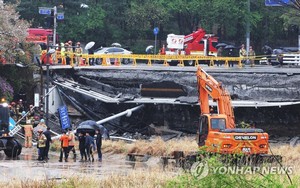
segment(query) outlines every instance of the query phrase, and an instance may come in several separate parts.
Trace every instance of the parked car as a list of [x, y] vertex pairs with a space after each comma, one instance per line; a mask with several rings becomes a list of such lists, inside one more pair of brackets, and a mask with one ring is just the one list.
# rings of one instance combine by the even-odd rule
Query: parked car
[[[121, 54], [128, 55], [132, 54], [132, 52], [120, 47], [103, 47], [105, 48], [96, 49], [94, 52], [94, 54], [119, 54], [117, 55]], [[132, 63], [132, 59], [125, 59], [121, 58], [120, 60], [122, 64], [127, 64]], [[102, 63], [102, 59], [96, 59], [96, 64], [97, 64], [101, 65]], [[110, 58], [111, 65], [112, 64], [115, 62], [115, 58]]]
[[261, 58], [262, 59], [258, 62], [261, 64], [270, 64], [274, 66], [275, 65], [284, 64], [283, 59], [283, 54], [296, 53], [298, 52], [298, 47], [278, 47], [280, 48], [272, 49], [272, 53], [269, 56]]

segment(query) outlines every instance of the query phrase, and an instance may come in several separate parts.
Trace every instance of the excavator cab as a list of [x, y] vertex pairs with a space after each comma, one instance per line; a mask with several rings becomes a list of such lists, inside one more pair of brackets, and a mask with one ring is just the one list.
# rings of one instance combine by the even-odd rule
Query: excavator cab
[[198, 138], [197, 140], [198, 146], [204, 146], [205, 144], [205, 142], [207, 138], [209, 128], [208, 127], [208, 117], [204, 115], [199, 118], [199, 125], [197, 133], [198, 133], [197, 136], [198, 134], [197, 138]]
[[218, 132], [222, 131], [226, 129], [226, 116], [215, 114], [202, 114], [199, 120], [198, 135], [198, 144], [200, 147], [205, 145], [206, 139], [207, 141], [208, 134], [210, 131], [214, 131]]

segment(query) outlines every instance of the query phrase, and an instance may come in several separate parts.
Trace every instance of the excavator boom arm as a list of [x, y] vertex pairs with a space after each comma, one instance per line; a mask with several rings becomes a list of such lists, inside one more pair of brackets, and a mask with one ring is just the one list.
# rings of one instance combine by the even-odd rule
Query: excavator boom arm
[[199, 96], [199, 101], [202, 115], [203, 114], [208, 114], [210, 113], [209, 106], [209, 96], [214, 100], [212, 101], [216, 101], [218, 105], [218, 112], [219, 114], [223, 114], [227, 116], [228, 123], [227, 128], [235, 128], [234, 114], [231, 103], [231, 99], [230, 95], [222, 85], [218, 82], [211, 76], [204, 71], [200, 66], [197, 71], [197, 77]]

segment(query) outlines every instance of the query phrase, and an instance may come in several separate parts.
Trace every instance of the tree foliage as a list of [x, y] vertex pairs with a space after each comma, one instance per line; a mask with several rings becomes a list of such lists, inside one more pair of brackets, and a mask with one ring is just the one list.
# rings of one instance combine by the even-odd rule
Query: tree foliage
[[[265, 7], [265, 0], [250, 0], [251, 5], [250, 12], [248, 12], [247, 1], [235, 0], [175, 0], [171, 1], [163, 0], [84, 0], [80, 1], [68, 0], [44, 1], [22, 0], [18, 8], [22, 17], [27, 20], [32, 22], [33, 27], [44, 26], [50, 19], [38, 14], [38, 6], [50, 7], [57, 6], [59, 12], [65, 12], [65, 19], [58, 22], [58, 32], [63, 41], [69, 40], [85, 42], [94, 41], [100, 46], [109, 45], [114, 42], [122, 43], [123, 45], [132, 47], [147, 43], [150, 45], [154, 38], [153, 31], [153, 27], [159, 27], [160, 31], [158, 35], [158, 39], [164, 41], [168, 33], [181, 34], [188, 34], [200, 27], [204, 28], [208, 33], [212, 33], [218, 36], [220, 41], [226, 41], [234, 43], [238, 45], [245, 42], [246, 24], [249, 20], [251, 32], [251, 43], [256, 49], [267, 43], [273, 47], [285, 45], [293, 45], [297, 44], [296, 36], [298, 32], [298, 27], [300, 22], [296, 4], [293, 6], [294, 12], [290, 7], [292, 5], [284, 5], [281, 7]], [[16, 0], [7, 0], [6, 2], [14, 3]], [[83, 3], [89, 6], [84, 8], [80, 5]], [[300, 0], [292, 0], [293, 3], [298, 3]], [[134, 52], [139, 53], [144, 50]]]
[[10, 4], [6, 4], [1, 0], [0, 1], [0, 47], [3, 54], [6, 58], [10, 58], [9, 57], [15, 48], [18, 47], [18, 43], [22, 42], [25, 40], [27, 33], [27, 29], [30, 25], [28, 21], [21, 19], [20, 18], [19, 13], [15, 11], [15, 5]]
[[0, 78], [0, 95], [1, 97], [5, 97], [6, 99], [10, 101], [13, 97], [14, 93], [14, 91], [12, 87], [7, 81], [7, 80], [1, 77]]

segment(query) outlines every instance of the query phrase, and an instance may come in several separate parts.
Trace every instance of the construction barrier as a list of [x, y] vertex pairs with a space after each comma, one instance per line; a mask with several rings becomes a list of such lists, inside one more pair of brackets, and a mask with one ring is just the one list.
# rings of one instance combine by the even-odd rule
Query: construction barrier
[[[78, 66], [89, 66], [93, 65], [110, 66], [113, 62], [115, 66], [119, 66], [123, 64], [130, 64], [137, 67], [137, 60], [146, 60], [148, 66], [152, 66], [153, 61], [157, 62], [161, 62], [165, 66], [169, 66], [169, 62], [173, 61], [177, 61], [179, 66], [185, 66], [184, 63], [186, 61], [193, 61], [194, 66], [198, 66], [202, 62], [206, 62], [210, 66], [214, 66], [216, 62], [222, 62], [226, 68], [229, 66], [229, 62], [232, 62], [242, 68], [242, 62], [243, 58], [237, 57], [218, 57], [210, 56], [188, 55], [155, 55], [133, 54], [129, 55], [105, 54], [82, 54], [80, 62], [79, 61]], [[67, 53], [63, 58], [61, 55], [58, 50], [58, 52], [52, 55], [54, 65], [68, 65], [75, 66], [75, 53]]]
[[291, 53], [287, 54], [282, 54], [282, 62], [283, 64], [287, 64], [300, 65], [300, 54], [298, 53], [299, 54], [295, 53]]

